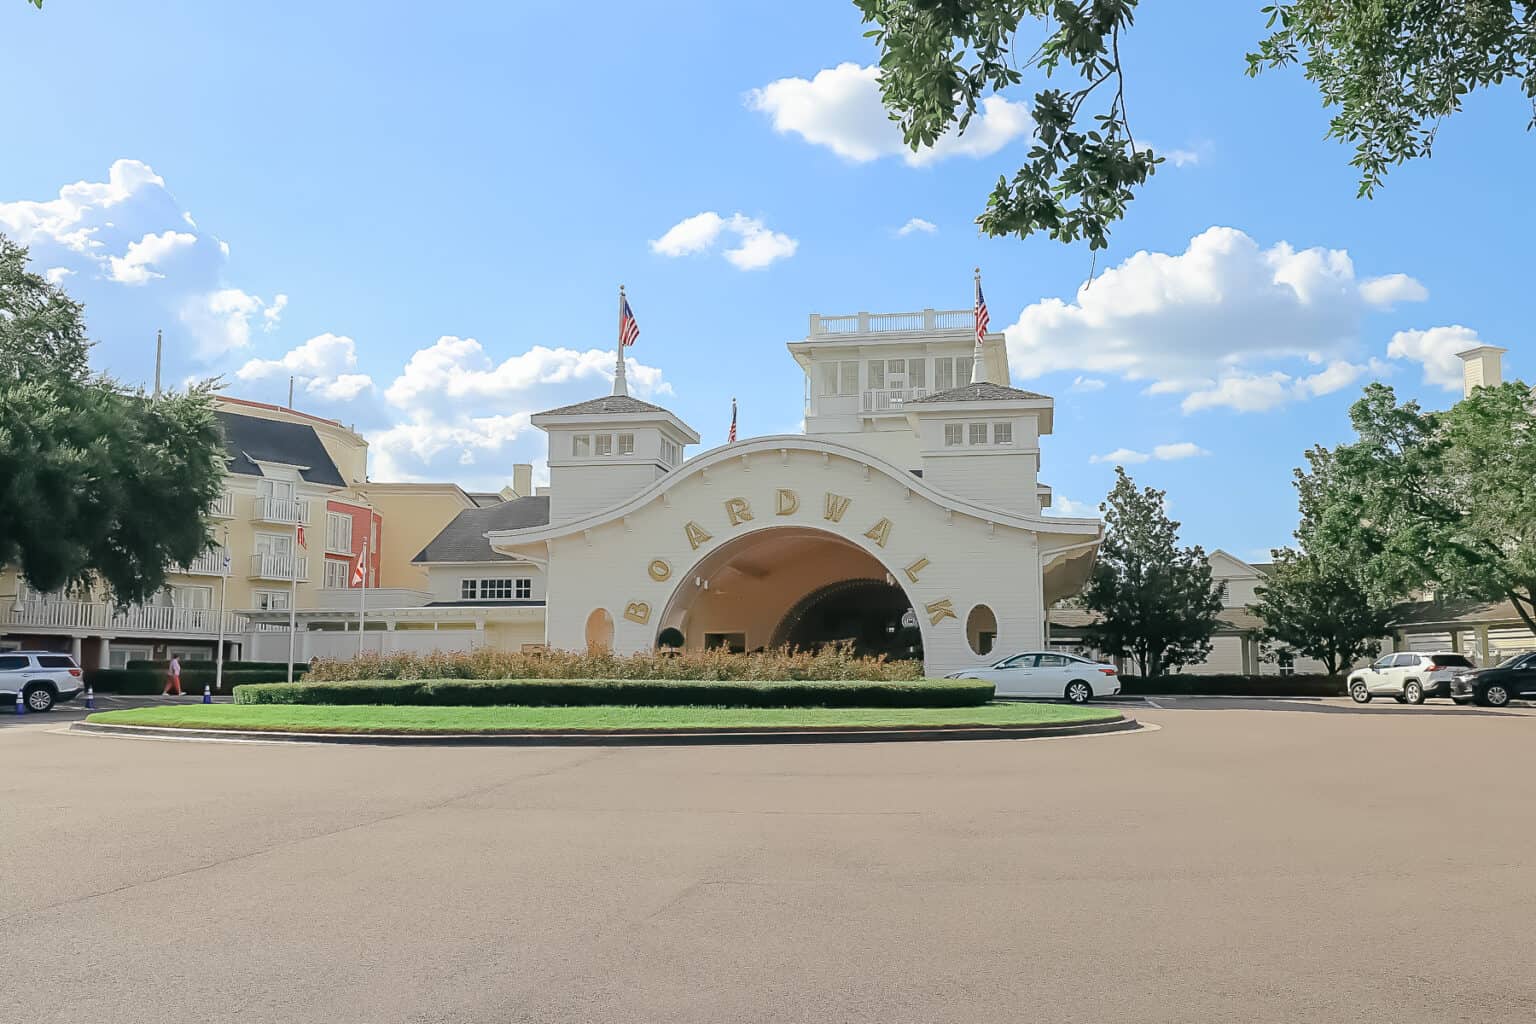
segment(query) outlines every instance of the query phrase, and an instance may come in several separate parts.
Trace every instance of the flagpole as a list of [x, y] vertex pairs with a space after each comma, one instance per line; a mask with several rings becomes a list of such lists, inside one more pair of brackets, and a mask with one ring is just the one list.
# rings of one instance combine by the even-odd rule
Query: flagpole
[[619, 287], [618, 306], [618, 319], [619, 329], [617, 341], [616, 369], [612, 393], [615, 396], [627, 396], [627, 384], [625, 376], [624, 344], [623, 337], [624, 312], [626, 303], [624, 287], [621, 283]]
[[221, 692], [224, 657], [225, 620], [227, 596], [227, 588], [231, 565], [228, 544], [228, 527], [226, 524], [223, 528], [223, 574], [218, 614], [218, 633], [216, 653], [216, 674], [214, 686], [215, 691]]
[[979, 266], [974, 269], [975, 294], [974, 299], [974, 314], [977, 318], [976, 323], [976, 338], [973, 359], [973, 365], [970, 383], [977, 384], [985, 382], [985, 378], [983, 366], [983, 334], [979, 320], [982, 302], [981, 281], [981, 275]]
[[[297, 571], [300, 523], [296, 521], [294, 529], [293, 544], [290, 554], [290, 569], [291, 587], [290, 591], [289, 642], [287, 665], [287, 682], [293, 683], [293, 664], [295, 653], [296, 631], [296, 617]], [[296, 503], [296, 518], [300, 506]]]
[[366, 592], [369, 576], [367, 540], [365, 540], [361, 555], [362, 563], [361, 567], [362, 577], [359, 613], [359, 639], [358, 652], [360, 656], [364, 653], [365, 620], [366, 612]]

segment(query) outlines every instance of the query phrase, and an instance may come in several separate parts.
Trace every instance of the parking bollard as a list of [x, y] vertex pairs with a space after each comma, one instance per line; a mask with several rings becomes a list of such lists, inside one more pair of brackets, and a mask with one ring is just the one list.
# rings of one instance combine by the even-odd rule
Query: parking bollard
[[19, 689], [15, 696], [15, 715], [20, 716], [25, 713], [25, 706], [22, 692]]
[[202, 700], [202, 704], [211, 704], [212, 702], [210, 689], [208, 684], [205, 684]]
[[95, 708], [94, 701], [94, 694], [93, 687], [87, 687], [86, 698], [86, 708], [92, 710]]

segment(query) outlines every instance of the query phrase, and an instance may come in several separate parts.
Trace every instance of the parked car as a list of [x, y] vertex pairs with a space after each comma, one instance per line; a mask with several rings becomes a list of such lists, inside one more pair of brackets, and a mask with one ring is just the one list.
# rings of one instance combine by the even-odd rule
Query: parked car
[[1084, 703], [1096, 696], [1110, 696], [1120, 693], [1120, 683], [1114, 666], [1059, 652], [1031, 651], [1013, 655], [986, 667], [951, 673], [948, 678], [985, 680], [993, 683], [998, 696], [1023, 696], [1065, 699], [1074, 703]]
[[84, 684], [82, 671], [71, 655], [45, 651], [0, 651], [0, 702], [7, 706], [14, 705], [16, 694], [21, 693], [28, 711], [42, 712], [51, 710], [56, 702], [70, 701], [81, 692]]
[[1515, 697], [1536, 697], [1536, 652], [1513, 656], [1496, 666], [1457, 674], [1452, 683], [1451, 697], [1458, 704], [1473, 702], [1483, 705], [1501, 707]]
[[1368, 667], [1351, 672], [1347, 681], [1347, 691], [1357, 703], [1368, 703], [1374, 696], [1390, 696], [1402, 703], [1421, 704], [1426, 698], [1451, 696], [1452, 683], [1457, 674], [1476, 669], [1475, 665], [1466, 655], [1454, 652], [1397, 652], [1384, 655]]

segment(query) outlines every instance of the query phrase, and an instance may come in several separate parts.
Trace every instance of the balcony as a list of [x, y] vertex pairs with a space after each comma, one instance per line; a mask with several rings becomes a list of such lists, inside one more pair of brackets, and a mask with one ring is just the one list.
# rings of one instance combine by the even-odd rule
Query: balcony
[[903, 388], [901, 389], [884, 389], [866, 390], [861, 393], [861, 412], [865, 414], [900, 414], [906, 402], [927, 396], [931, 391], [926, 388]]
[[179, 568], [179, 572], [186, 575], [224, 576], [225, 570], [226, 549], [218, 546], [200, 556], [188, 564]]
[[296, 557], [289, 555], [257, 553], [250, 558], [249, 578], [256, 579], [289, 581], [295, 579], [302, 581], [307, 580], [307, 558], [302, 556]]
[[861, 312], [852, 315], [834, 316], [810, 315], [808, 339], [839, 340], [852, 336], [885, 335], [893, 334], [908, 335], [927, 333], [975, 333], [975, 310], [942, 310], [926, 309], [918, 312], [892, 313], [875, 313]]
[[308, 503], [301, 499], [258, 496], [255, 505], [255, 519], [261, 522], [287, 524], [308, 524]]
[[234, 496], [230, 491], [225, 491], [209, 505], [209, 515], [213, 518], [232, 518], [234, 514]]
[[[85, 633], [102, 633], [106, 635], [139, 634], [170, 636], [210, 636], [219, 633], [218, 611], [208, 608], [183, 608], [161, 605], [140, 605], [117, 608], [104, 602], [62, 601], [28, 601], [12, 605], [0, 605], [0, 625]], [[224, 633], [235, 634], [249, 630], [249, 624], [243, 615], [227, 611], [224, 623]]]

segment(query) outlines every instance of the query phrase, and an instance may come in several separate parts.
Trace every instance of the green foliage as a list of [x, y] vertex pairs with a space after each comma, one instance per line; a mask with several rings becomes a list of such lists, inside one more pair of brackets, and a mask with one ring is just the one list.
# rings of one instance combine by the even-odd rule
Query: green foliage
[[279, 683], [238, 686], [234, 693], [236, 704], [389, 705], [476, 707], [499, 706], [705, 706], [728, 707], [956, 707], [982, 705], [993, 698], [993, 685], [972, 680], [922, 680], [910, 682], [748, 681], [635, 680], [436, 679], [379, 681]]
[[1257, 591], [1259, 601], [1250, 608], [1265, 621], [1264, 638], [1322, 662], [1329, 676], [1349, 669], [1356, 661], [1375, 659], [1393, 616], [1393, 605], [1373, 597], [1357, 568], [1347, 560], [1312, 551], [1303, 534], [1299, 533], [1307, 550], [1275, 549], [1273, 569]]
[[[881, 93], [887, 109], [900, 124], [905, 142], [914, 149], [932, 144], [952, 128], [964, 131], [986, 94], [1019, 84], [1028, 70], [1050, 80], [1059, 73], [1074, 80], [1069, 88], [1040, 88], [1030, 109], [1038, 130], [1027, 163], [1010, 179], [1000, 178], [977, 222], [989, 235], [1027, 235], [1042, 231], [1065, 243], [1085, 238], [1092, 250], [1107, 247], [1107, 226], [1120, 218], [1134, 193], [1161, 162], [1148, 147], [1135, 143], [1127, 116], [1119, 49], [1121, 32], [1132, 25], [1137, 0], [1086, 0], [1074, 4], [1052, 0], [854, 0], [865, 20], [877, 26], [866, 34], [881, 48]], [[1040, 41], [1032, 53], [1017, 45], [1021, 22], [1040, 22]], [[1103, 102], [1093, 113], [1084, 108], [1100, 87]]]
[[1352, 164], [1360, 171], [1359, 196], [1368, 197], [1380, 186], [1389, 167], [1431, 153], [1442, 119], [1459, 111], [1467, 94], [1514, 79], [1528, 98], [1536, 103], [1536, 6], [1507, 0], [1443, 3], [1405, 0], [1341, 3], [1336, 0], [1293, 0], [1264, 7], [1271, 32], [1247, 58], [1249, 75], [1301, 63], [1306, 77], [1317, 85], [1325, 105], [1336, 108], [1327, 136], [1356, 144]]
[[1344, 680], [1341, 676], [1304, 674], [1286, 676], [1274, 675], [1212, 674], [1176, 674], [1150, 678], [1121, 675], [1122, 695], [1187, 695], [1273, 697], [1330, 697], [1345, 695]]
[[853, 656], [848, 645], [828, 645], [816, 651], [782, 650], [736, 655], [723, 650], [693, 651], [674, 654], [643, 652], [620, 656], [605, 651], [583, 652], [554, 651], [526, 652], [480, 648], [468, 653], [450, 652], [381, 655], [369, 654], [348, 660], [320, 660], [308, 676], [311, 681], [331, 680], [461, 678], [470, 679], [570, 679], [825, 680], [908, 681], [922, 678], [922, 663]]
[[[166, 669], [149, 663], [136, 662], [124, 669], [86, 669], [84, 675], [87, 685], [101, 692], [136, 695], [159, 694], [165, 689], [168, 679]], [[286, 682], [286, 668], [282, 665], [254, 668], [231, 662], [226, 664], [222, 677], [222, 687], [224, 691], [238, 684], [277, 683]], [[200, 691], [204, 684], [213, 685], [217, 674], [214, 666], [210, 664], [206, 667], [183, 667], [180, 686], [187, 692]], [[302, 678], [308, 667], [295, 667], [295, 679]]]
[[1481, 388], [1446, 412], [1425, 412], [1412, 400], [1399, 404], [1391, 387], [1372, 383], [1349, 412], [1358, 439], [1331, 450], [1317, 448], [1307, 454], [1313, 470], [1297, 481], [1303, 497], [1304, 525], [1328, 548], [1348, 553], [1367, 592], [1376, 600], [1401, 600], [1428, 589], [1441, 597], [1509, 601], [1529, 629], [1536, 633], [1536, 460], [1536, 422], [1529, 388], [1521, 382]]
[[162, 588], [169, 568], [194, 560], [212, 544], [204, 510], [219, 493], [225, 469], [222, 443], [208, 386], [152, 401], [90, 372], [82, 306], [26, 268], [27, 250], [0, 236], [0, 565], [15, 565], [30, 585], [43, 592], [102, 584], [120, 605], [142, 601]]
[[1109, 656], [1134, 658], [1143, 676], [1157, 676], [1180, 665], [1199, 662], [1209, 653], [1222, 602], [1202, 547], [1178, 547], [1178, 523], [1166, 517], [1165, 493], [1149, 487], [1139, 491], [1121, 466], [1116, 468], [1117, 482], [1101, 508], [1106, 518], [1106, 531], [1093, 572], [1083, 596], [1083, 606], [1098, 616], [1085, 630], [1086, 643]]

